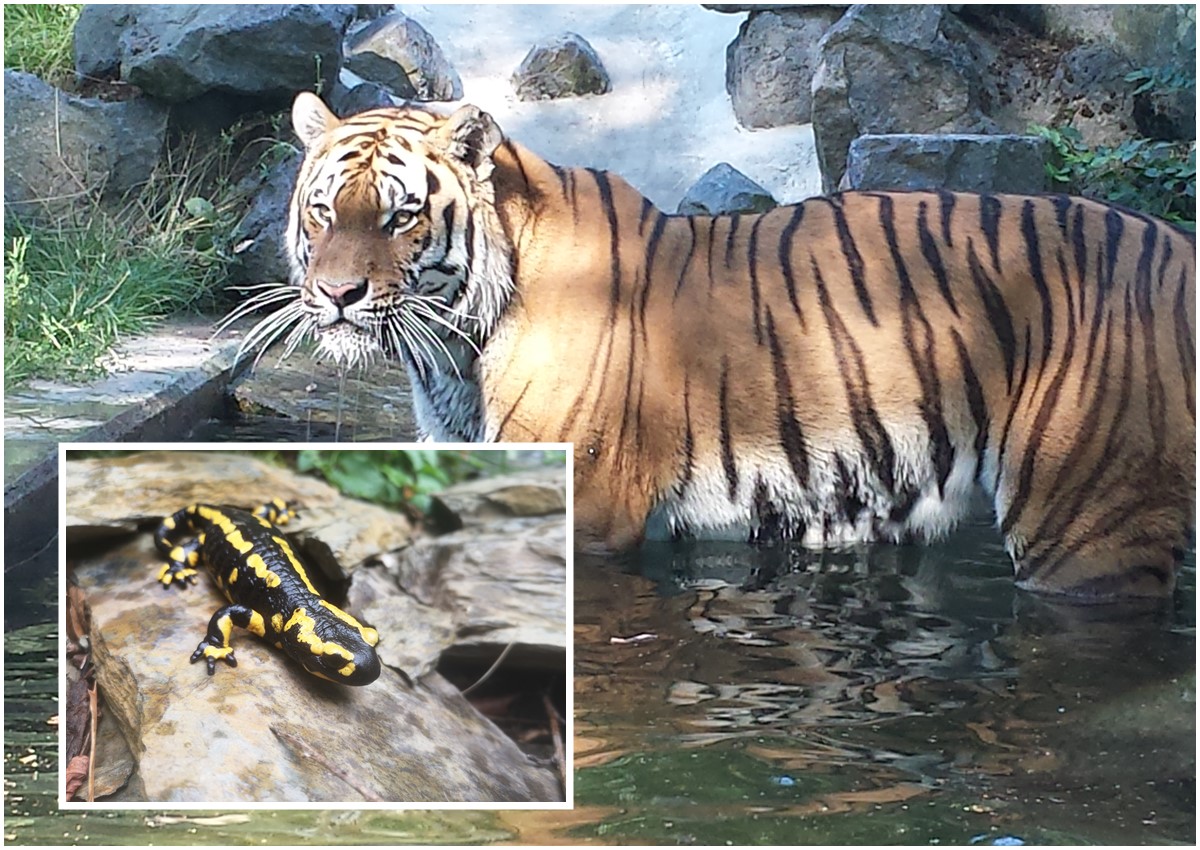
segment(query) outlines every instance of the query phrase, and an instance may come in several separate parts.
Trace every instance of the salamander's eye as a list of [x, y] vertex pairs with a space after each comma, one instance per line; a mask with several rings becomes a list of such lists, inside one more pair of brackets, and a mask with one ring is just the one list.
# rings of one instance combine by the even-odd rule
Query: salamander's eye
[[312, 217], [322, 228], [328, 228], [333, 224], [334, 216], [332, 208], [325, 204], [321, 203], [313, 203], [309, 205], [309, 210]]
[[392, 236], [406, 231], [414, 225], [417, 219], [414, 212], [405, 210], [398, 210], [391, 213], [384, 222], [382, 228], [383, 232], [389, 236]]

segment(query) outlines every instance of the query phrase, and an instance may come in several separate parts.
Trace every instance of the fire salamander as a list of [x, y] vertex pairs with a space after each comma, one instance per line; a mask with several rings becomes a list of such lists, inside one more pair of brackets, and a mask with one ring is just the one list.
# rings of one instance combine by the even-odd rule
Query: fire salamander
[[293, 506], [277, 498], [253, 512], [195, 503], [164, 519], [155, 534], [155, 545], [168, 559], [157, 576], [164, 587], [192, 584], [202, 561], [230, 603], [216, 611], [210, 621], [206, 636], [191, 657], [192, 662], [205, 658], [209, 675], [213, 675], [217, 659], [236, 667], [230, 636], [234, 624], [274, 643], [313, 675], [341, 684], [366, 686], [380, 676], [381, 666], [375, 648], [379, 633], [321, 597], [277, 524], [286, 524], [296, 514]]

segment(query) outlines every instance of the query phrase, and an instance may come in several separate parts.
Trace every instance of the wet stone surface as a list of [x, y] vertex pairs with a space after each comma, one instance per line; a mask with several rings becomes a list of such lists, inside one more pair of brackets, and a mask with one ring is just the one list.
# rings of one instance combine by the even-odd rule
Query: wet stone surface
[[[343, 442], [393, 441], [414, 441], [417, 435], [408, 380], [402, 366], [392, 362], [375, 362], [366, 371], [354, 370], [342, 375], [331, 362], [317, 359], [306, 351], [296, 351], [282, 365], [273, 351], [230, 388], [238, 409], [245, 415], [257, 418], [268, 439], [276, 439], [270, 432], [272, 418], [296, 439], [335, 440]], [[252, 434], [240, 430], [237, 439], [252, 438]], [[223, 439], [218, 433], [213, 439]]]

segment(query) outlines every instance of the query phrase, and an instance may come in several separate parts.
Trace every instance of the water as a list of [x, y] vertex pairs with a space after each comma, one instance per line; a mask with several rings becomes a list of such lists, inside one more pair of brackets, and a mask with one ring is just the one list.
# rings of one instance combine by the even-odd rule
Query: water
[[572, 812], [468, 813], [305, 812], [190, 813], [187, 821], [144, 812], [93, 814], [56, 812], [54, 727], [56, 672], [53, 626], [39, 625], [6, 635], [5, 836], [7, 843], [414, 843], [441, 842], [739, 844], [948, 843], [1191, 844], [1195, 842], [1195, 560], [1190, 556], [1174, 604], [1129, 619], [1104, 609], [1057, 608], [1013, 590], [1009, 563], [987, 523], [975, 523], [944, 543], [923, 547], [878, 546], [825, 554], [724, 544], [659, 545], [618, 563], [576, 556], [576, 809]]
[[620, 565], [579, 559], [576, 569], [577, 800], [591, 807], [590, 823], [572, 828], [574, 837], [626, 843], [994, 843], [1193, 843], [1195, 839], [1195, 574], [1193, 557], [1174, 607], [1129, 619], [1106, 609], [1057, 608], [1013, 589], [1009, 560], [985, 521], [931, 547], [878, 546], [824, 555], [789, 548], [694, 544], [648, 548]]

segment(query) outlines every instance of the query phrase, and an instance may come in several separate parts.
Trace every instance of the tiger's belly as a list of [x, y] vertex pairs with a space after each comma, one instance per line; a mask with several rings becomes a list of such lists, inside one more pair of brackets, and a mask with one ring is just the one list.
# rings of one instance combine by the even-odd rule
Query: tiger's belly
[[799, 480], [783, 453], [763, 452], [741, 457], [730, 468], [720, 462], [697, 465], [653, 510], [646, 525], [648, 539], [688, 538], [718, 540], [752, 540], [789, 539], [814, 548], [869, 542], [936, 538], [950, 531], [968, 512], [981, 490], [977, 482], [977, 455], [966, 447], [955, 453], [954, 461], [942, 482], [930, 461], [926, 443], [915, 438], [907, 446], [898, 440], [891, 486], [886, 486], [861, 451], [830, 449], [810, 451], [807, 480]]

